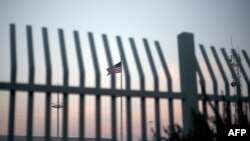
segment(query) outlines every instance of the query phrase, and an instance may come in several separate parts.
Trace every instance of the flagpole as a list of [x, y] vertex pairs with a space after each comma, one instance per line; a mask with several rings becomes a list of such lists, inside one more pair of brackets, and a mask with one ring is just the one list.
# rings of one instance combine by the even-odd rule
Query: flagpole
[[[122, 94], [122, 71], [124, 70], [121, 70], [121, 83], [120, 81], [121, 85], [121, 107], [120, 105], [121, 109], [121, 139], [120, 140], [122, 141], [123, 139], [123, 107], [122, 109], [123, 105]], [[121, 63], [121, 68], [122, 66], [122, 61]]]

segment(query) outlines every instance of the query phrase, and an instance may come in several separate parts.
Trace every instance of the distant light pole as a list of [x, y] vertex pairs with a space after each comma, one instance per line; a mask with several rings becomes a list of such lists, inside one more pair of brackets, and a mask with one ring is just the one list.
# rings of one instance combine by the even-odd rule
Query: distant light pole
[[[153, 132], [152, 124], [153, 122], [154, 121], [149, 121], [150, 131]], [[153, 141], [154, 135], [152, 132], [152, 139]]]
[[59, 109], [62, 108], [63, 108], [63, 103], [60, 103], [59, 96], [59, 91], [57, 94], [57, 102], [53, 103], [51, 103], [51, 107], [54, 108], [58, 109], [57, 110], [57, 137], [59, 137]]

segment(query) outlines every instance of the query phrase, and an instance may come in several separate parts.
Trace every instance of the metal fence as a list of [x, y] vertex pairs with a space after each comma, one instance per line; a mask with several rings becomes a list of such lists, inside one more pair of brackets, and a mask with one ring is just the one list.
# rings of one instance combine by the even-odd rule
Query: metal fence
[[[212, 54], [218, 66], [220, 74], [225, 84], [225, 96], [219, 95], [218, 88], [218, 82], [204, 47], [200, 44], [200, 48], [213, 83], [213, 94], [207, 96], [205, 79], [200, 67], [196, 58], [195, 51], [194, 36], [190, 33], [182, 33], [178, 35], [178, 44], [181, 88], [181, 92], [173, 92], [172, 84], [172, 80], [169, 69], [158, 41], [154, 42], [162, 66], [166, 77], [168, 91], [159, 91], [159, 76], [157, 73], [156, 68], [147, 39], [143, 39], [143, 43], [145, 48], [150, 67], [153, 73], [154, 83], [154, 91], [149, 91], [145, 90], [145, 76], [135, 43], [133, 38], [129, 38], [129, 42], [132, 50], [140, 80], [140, 90], [135, 90], [131, 89], [131, 82], [130, 73], [125, 55], [121, 37], [117, 36], [116, 39], [122, 62], [126, 79], [125, 81], [126, 85], [125, 89], [119, 90], [115, 88], [116, 81], [115, 77], [111, 77], [111, 89], [100, 87], [100, 71], [94, 38], [92, 33], [88, 33], [88, 37], [90, 45], [96, 78], [94, 88], [85, 87], [85, 67], [83, 61], [83, 55], [81, 52], [81, 45], [78, 31], [73, 32], [79, 68], [80, 83], [78, 87], [68, 85], [69, 73], [68, 61], [65, 48], [64, 33], [62, 29], [58, 29], [60, 47], [62, 59], [63, 75], [63, 86], [52, 85], [52, 69], [50, 53], [50, 48], [47, 28], [42, 28], [42, 33], [45, 56], [46, 70], [46, 85], [34, 84], [34, 74], [35, 70], [33, 49], [32, 30], [32, 26], [27, 26], [27, 30], [29, 75], [28, 83], [16, 83], [17, 69], [16, 34], [16, 29], [14, 24], [10, 24], [10, 38], [11, 60], [11, 78], [10, 82], [0, 82], [0, 89], [10, 91], [8, 131], [8, 140], [11, 141], [14, 139], [14, 132], [15, 122], [14, 124], [16, 97], [16, 91], [28, 91], [27, 141], [32, 141], [33, 119], [34, 92], [42, 92], [46, 93], [45, 110], [45, 140], [50, 141], [51, 133], [50, 124], [51, 126], [51, 96], [53, 92], [58, 92], [63, 93], [63, 102], [64, 104], [62, 128], [62, 137], [64, 141], [68, 141], [68, 101], [69, 93], [79, 94], [79, 140], [84, 140], [85, 136], [85, 117], [88, 116], [84, 110], [85, 104], [85, 94], [94, 95], [96, 100], [95, 105], [95, 126], [96, 140], [101, 140], [101, 96], [111, 96], [111, 136], [112, 140], [117, 140], [117, 116], [115, 103], [117, 95], [120, 94], [126, 98], [126, 120], [127, 124], [126, 133], [126, 137], [128, 141], [132, 140], [133, 135], [132, 131], [131, 98], [135, 97], [139, 97], [141, 101], [140, 109], [141, 123], [141, 136], [143, 141], [147, 141], [146, 98], [154, 98], [155, 104], [155, 122], [156, 136], [161, 137], [160, 111], [159, 100], [164, 99], [168, 100], [169, 122], [171, 128], [174, 124], [174, 107], [173, 100], [177, 99], [182, 101], [182, 109], [184, 133], [188, 133], [193, 128], [192, 111], [198, 111], [198, 101], [202, 101], [203, 114], [207, 114], [207, 106], [206, 102], [208, 99], [215, 102], [216, 109], [219, 107], [218, 102], [226, 100], [228, 103], [240, 101], [248, 103], [250, 102], [249, 92], [250, 86], [249, 78], [245, 69], [239, 60], [237, 60], [244, 79], [246, 83], [247, 87], [248, 96], [243, 96], [240, 92], [240, 88], [237, 89], [237, 96], [230, 96], [230, 83], [225, 72], [225, 67], [228, 67], [237, 85], [240, 83], [230, 63], [229, 56], [223, 47], [221, 51], [226, 62], [227, 66], [223, 66], [215, 48], [211, 47]], [[102, 36], [109, 67], [113, 65], [111, 53], [107, 36]], [[243, 49], [242, 53], [249, 68], [250, 66], [250, 60], [246, 52]], [[197, 85], [201, 85], [202, 94], [198, 94]], [[201, 83], [197, 83], [196, 74], [198, 73]], [[232, 110], [228, 110], [229, 116]], [[231, 51], [236, 54], [235, 50]]]

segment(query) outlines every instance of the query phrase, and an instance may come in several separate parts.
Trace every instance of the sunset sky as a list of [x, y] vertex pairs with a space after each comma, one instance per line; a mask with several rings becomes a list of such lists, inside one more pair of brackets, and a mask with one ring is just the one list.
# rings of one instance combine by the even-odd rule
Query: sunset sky
[[[94, 68], [87, 33], [91, 31], [94, 35], [101, 74], [101, 88], [110, 88], [110, 78], [107, 74], [106, 68], [109, 67], [107, 61], [102, 39], [102, 34], [107, 34], [113, 58], [113, 62], [116, 63], [120, 61], [120, 56], [116, 40], [116, 36], [121, 36], [123, 43], [131, 75], [131, 84], [133, 90], [139, 90], [139, 77], [131, 48], [128, 39], [132, 36], [135, 40], [136, 44], [146, 77], [146, 90], [154, 90], [153, 77], [142, 41], [143, 38], [147, 38], [149, 42], [150, 47], [160, 80], [160, 91], [167, 91], [166, 77], [157, 54], [156, 48], [153, 43], [156, 39], [160, 43], [165, 57], [173, 80], [173, 89], [176, 93], [180, 91], [179, 69], [178, 56], [177, 35], [183, 32], [189, 32], [194, 33], [195, 39], [196, 54], [201, 67], [206, 77], [208, 93], [212, 93], [212, 82], [203, 59], [199, 48], [199, 44], [204, 44], [219, 83], [219, 92], [224, 89], [224, 84], [216, 66], [209, 46], [215, 46], [224, 66], [225, 62], [219, 49], [222, 47], [226, 48], [227, 53], [230, 54], [231, 44], [230, 38], [232, 37], [233, 41], [233, 47], [243, 49], [250, 55], [250, 1], [246, 0], [234, 1], [236, 0], [225, 0], [219, 1], [213, 0], [202, 1], [198, 0], [184, 1], [179, 0], [175, 1], [158, 0], [156, 1], [143, 0], [133, 1], [111, 0], [103, 1], [99, 0], [83, 1], [72, 1], [68, 2], [59, 0], [31, 1], [0, 1], [0, 82], [10, 82], [10, 54], [9, 31], [9, 24], [13, 22], [16, 26], [18, 71], [17, 69], [17, 83], [28, 83], [28, 64], [26, 30], [27, 25], [32, 25], [35, 62], [35, 84], [45, 84], [45, 63], [41, 29], [43, 27], [48, 27], [49, 39], [52, 67], [52, 81], [53, 85], [62, 85], [63, 81], [62, 76], [62, 66], [59, 42], [57, 29], [62, 28], [64, 32], [69, 69], [69, 86], [79, 86], [79, 75], [73, 32], [75, 30], [79, 31], [86, 74], [86, 87], [95, 87], [95, 77]], [[27, 92], [17, 92], [16, 117], [15, 135], [26, 135]], [[44, 131], [45, 97], [44, 93], [35, 93], [34, 126], [34, 136], [40, 136], [44, 135]], [[69, 136], [78, 136], [78, 106], [79, 104], [78, 95], [71, 94], [69, 104]], [[95, 96], [86, 96], [86, 137], [95, 137], [95, 125], [94, 121], [95, 113]], [[8, 113], [9, 95], [9, 91], [0, 91], [0, 135], [7, 134]], [[102, 137], [111, 138], [110, 123], [111, 125], [110, 106], [110, 97], [102, 97]], [[140, 98], [132, 98], [133, 120], [133, 137], [135, 141], [140, 137]], [[161, 100], [161, 126], [168, 126], [168, 113], [167, 100]], [[175, 122], [182, 125], [181, 101], [176, 100], [174, 105], [175, 118]], [[147, 99], [147, 121], [154, 121], [154, 99]], [[56, 137], [56, 112], [53, 108], [52, 113], [52, 135]], [[117, 119], [120, 119], [120, 99], [117, 99]], [[120, 79], [117, 79], [115, 88], [120, 89]], [[243, 83], [243, 94], [246, 95], [246, 85]], [[225, 70], [230, 81], [231, 77], [228, 69]], [[56, 96], [53, 92], [53, 101], [56, 101]], [[250, 69], [247, 68], [248, 75], [250, 75]], [[243, 65], [247, 65], [243, 58]], [[148, 129], [148, 137], [151, 136]], [[116, 75], [120, 78], [120, 73]]]

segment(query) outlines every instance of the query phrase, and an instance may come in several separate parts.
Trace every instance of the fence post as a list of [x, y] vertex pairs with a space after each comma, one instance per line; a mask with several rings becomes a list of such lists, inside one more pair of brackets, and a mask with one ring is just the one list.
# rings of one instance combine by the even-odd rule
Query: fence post
[[194, 126], [192, 112], [197, 112], [198, 110], [198, 101], [196, 76], [196, 72], [197, 68], [196, 63], [195, 50], [194, 45], [195, 47], [194, 41], [194, 37], [192, 33], [182, 33], [178, 35], [178, 41], [179, 61], [180, 69], [181, 89], [182, 94], [183, 92], [184, 98], [182, 102], [183, 117], [183, 121], [184, 131], [183, 130], [184, 135], [192, 132]]

